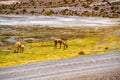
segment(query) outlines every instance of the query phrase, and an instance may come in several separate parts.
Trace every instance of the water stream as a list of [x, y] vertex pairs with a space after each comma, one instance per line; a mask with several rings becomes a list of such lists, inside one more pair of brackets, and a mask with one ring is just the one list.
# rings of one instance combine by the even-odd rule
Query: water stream
[[48, 26], [61, 27], [67, 27], [65, 26], [70, 27], [78, 26], [76, 27], [81, 26], [87, 26], [91, 27], [100, 26], [106, 26], [120, 24], [120, 18], [114, 19], [107, 18], [97, 17], [87, 17], [71, 16], [39, 16], [23, 15], [0, 15], [0, 25], [44, 25]]

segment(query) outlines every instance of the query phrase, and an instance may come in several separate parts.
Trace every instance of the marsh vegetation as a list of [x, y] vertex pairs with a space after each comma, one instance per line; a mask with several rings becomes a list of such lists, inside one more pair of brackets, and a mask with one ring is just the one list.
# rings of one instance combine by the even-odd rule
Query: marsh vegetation
[[[30, 26], [1, 26], [0, 29], [0, 37], [1, 41], [0, 50], [0, 65], [1, 67], [6, 66], [10, 66], [32, 62], [47, 60], [61, 59], [73, 57], [82, 56], [93, 54], [102, 54], [105, 52], [116, 50], [120, 49], [120, 28], [119, 26], [103, 27], [99, 28], [91, 27], [56, 27]], [[66, 39], [66, 41], [69, 47], [66, 49], [58, 49], [60, 48], [54, 49], [54, 40], [55, 38], [59, 38]], [[22, 39], [23, 41], [24, 46], [25, 44], [24, 52], [17, 53], [15, 54], [13, 50], [13, 46], [16, 40], [17, 41]], [[15, 37], [14, 38], [13, 42], [6, 41], [11, 37]], [[7, 31], [6, 29], [7, 27]]]

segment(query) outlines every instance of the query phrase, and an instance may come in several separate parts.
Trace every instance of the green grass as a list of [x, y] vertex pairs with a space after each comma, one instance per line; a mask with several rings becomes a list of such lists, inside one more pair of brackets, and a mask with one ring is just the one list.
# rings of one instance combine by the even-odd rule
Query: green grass
[[111, 36], [113, 37], [101, 38], [103, 39], [96, 37], [88, 37], [83, 39], [77, 38], [79, 39], [71, 39], [67, 40], [68, 45], [69, 45], [68, 49], [64, 50], [65, 49], [54, 49], [54, 45], [53, 41], [36, 42], [30, 43], [25, 43], [25, 51], [22, 53], [13, 53], [13, 50], [0, 50], [0, 67], [8, 66], [12, 66], [16, 65], [23, 64], [31, 62], [41, 61], [46, 60], [50, 60], [61, 59], [73, 57], [82, 56], [93, 54], [99, 53], [100, 54], [104, 53], [105, 52], [113, 50], [118, 49], [120, 48], [119, 37], [115, 36]]

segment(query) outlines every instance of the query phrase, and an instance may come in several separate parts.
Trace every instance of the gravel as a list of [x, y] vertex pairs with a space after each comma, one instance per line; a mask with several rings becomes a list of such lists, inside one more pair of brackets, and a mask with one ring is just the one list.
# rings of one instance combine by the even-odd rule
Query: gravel
[[17, 66], [9, 67], [0, 68], [0, 80], [81, 80], [79, 79], [84, 80], [108, 80], [106, 79], [113, 80], [119, 80], [120, 78], [120, 51], [113, 51], [115, 52], [111, 52], [103, 54], [95, 54], [87, 56], [71, 58], [67, 59], [59, 60], [55, 60], [39, 62], [26, 64], [25, 65], [21, 65]]

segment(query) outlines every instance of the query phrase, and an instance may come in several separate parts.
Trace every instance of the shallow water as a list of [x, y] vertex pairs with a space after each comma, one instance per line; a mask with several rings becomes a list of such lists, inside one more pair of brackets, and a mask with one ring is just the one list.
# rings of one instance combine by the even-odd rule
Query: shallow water
[[68, 26], [66, 27], [81, 26], [106, 26], [119, 24], [120, 22], [117, 21], [120, 21], [120, 19], [111, 19], [107, 18], [95, 17], [87, 17], [71, 16], [38, 16], [22, 15], [0, 15], [0, 25], [44, 25], [58, 27], [64, 27]]
[[6, 41], [10, 43], [14, 43], [18, 40], [15, 40], [20, 37], [16, 36], [12, 36], [10, 37], [6, 40]]

